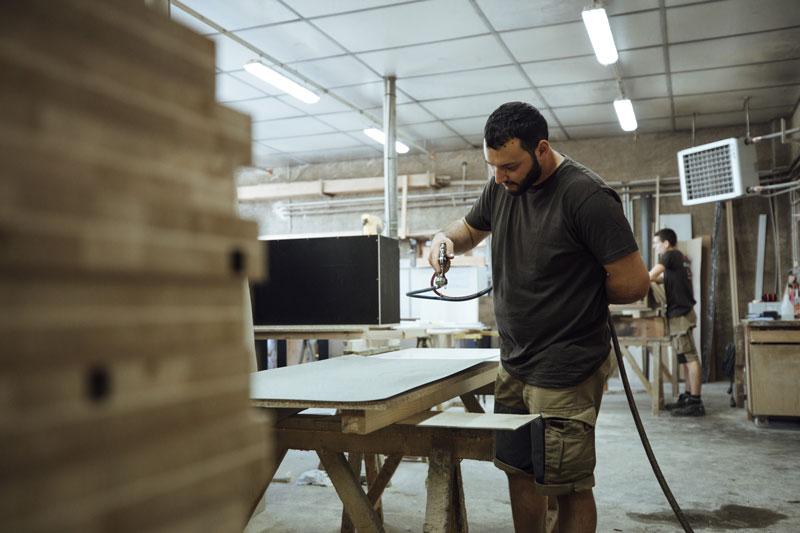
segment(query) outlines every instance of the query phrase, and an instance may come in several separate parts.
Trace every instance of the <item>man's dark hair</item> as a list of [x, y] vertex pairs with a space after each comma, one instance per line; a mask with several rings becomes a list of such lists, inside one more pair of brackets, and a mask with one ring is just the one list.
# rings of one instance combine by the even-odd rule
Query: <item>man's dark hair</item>
[[667, 228], [660, 229], [655, 235], [663, 242], [669, 242], [670, 246], [676, 246], [677, 242], [677, 236], [675, 232], [671, 229]]
[[532, 154], [540, 141], [549, 138], [547, 122], [538, 109], [531, 105], [523, 102], [508, 102], [497, 108], [488, 118], [484, 130], [484, 138], [488, 147], [494, 149], [498, 149], [514, 138], [519, 138], [523, 149]]

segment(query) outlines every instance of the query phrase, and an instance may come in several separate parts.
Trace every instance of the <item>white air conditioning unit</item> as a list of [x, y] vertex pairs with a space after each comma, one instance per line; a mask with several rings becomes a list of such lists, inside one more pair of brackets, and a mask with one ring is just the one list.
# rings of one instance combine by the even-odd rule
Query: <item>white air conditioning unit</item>
[[682, 150], [677, 153], [682, 201], [683, 205], [692, 205], [727, 200], [744, 196], [749, 187], [758, 185], [755, 145], [745, 143], [743, 139], [730, 138]]

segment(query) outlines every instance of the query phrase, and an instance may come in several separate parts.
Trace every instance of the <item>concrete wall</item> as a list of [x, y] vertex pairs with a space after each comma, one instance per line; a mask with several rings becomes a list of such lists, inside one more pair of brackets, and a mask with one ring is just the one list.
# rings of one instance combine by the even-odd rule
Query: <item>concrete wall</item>
[[[558, 142], [554, 143], [555, 148], [588, 166], [610, 181], [628, 181], [645, 178], [677, 176], [676, 152], [691, 145], [689, 132], [659, 133]], [[276, 215], [277, 202], [240, 205], [242, 214], [258, 220], [262, 234], [307, 233], [360, 230], [360, 212], [341, 214], [329, 211], [323, 215], [283, 218]], [[734, 208], [738, 254], [739, 301], [740, 317], [746, 314], [746, 304], [753, 296], [758, 213], [769, 213], [769, 201], [760, 198], [737, 199]], [[239, 177], [239, 185], [261, 183], [378, 176], [382, 175], [382, 160], [377, 159], [279, 168], [266, 172], [243, 172]], [[450, 187], [458, 190], [457, 181], [461, 179], [462, 162], [467, 162], [467, 180], [483, 180], [488, 177], [481, 150], [465, 150], [431, 155], [401, 156], [398, 161], [398, 174], [431, 172], [451, 176], [456, 183]], [[723, 227], [720, 254], [717, 315], [713, 328], [716, 345], [715, 352], [721, 355], [725, 345], [733, 340], [731, 320], [727, 251], [723, 219]], [[438, 228], [464, 215], [469, 205], [458, 204], [445, 207], [412, 209], [409, 213], [409, 227], [412, 231]], [[688, 208], [681, 205], [680, 197], [662, 198], [661, 213], [692, 213], [694, 236], [712, 235], [715, 207], [711, 204]], [[790, 266], [789, 207], [786, 195], [774, 198], [781, 257], [781, 277], [776, 292], [780, 292], [787, 271]], [[757, 145], [760, 168], [766, 170], [788, 164], [790, 160], [789, 148], [768, 142]], [[725, 138], [744, 135], [744, 128], [716, 128], [696, 131], [696, 145]], [[775, 273], [774, 248], [770, 225], [766, 253], [765, 290], [772, 292]], [[772, 131], [773, 124], [753, 125], [752, 136]], [[382, 217], [382, 207], [372, 213]], [[648, 242], [639, 245], [649, 246]]]

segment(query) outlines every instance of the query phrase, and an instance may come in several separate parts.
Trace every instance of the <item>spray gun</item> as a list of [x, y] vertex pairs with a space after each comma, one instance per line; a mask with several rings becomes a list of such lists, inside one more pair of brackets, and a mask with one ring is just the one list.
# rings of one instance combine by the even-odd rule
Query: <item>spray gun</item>
[[[450, 262], [447, 252], [447, 246], [445, 242], [441, 242], [439, 246], [437, 259], [439, 267], [439, 272], [432, 275], [430, 283], [430, 286], [422, 289], [413, 290], [406, 293], [407, 297], [444, 301], [450, 301], [454, 302], [471, 300], [489, 293], [492, 289], [491, 285], [484, 289], [476, 293], [463, 296], [448, 296], [438, 291], [445, 287], [448, 283], [445, 273], [449, 266]], [[436, 296], [424, 295], [428, 292], [433, 292]]]
[[435, 274], [431, 285], [438, 289], [444, 287], [448, 282], [445, 273], [449, 264], [449, 259], [447, 255], [447, 247], [445, 242], [442, 242], [439, 247], [438, 256], [438, 263], [440, 268], [440, 272]]

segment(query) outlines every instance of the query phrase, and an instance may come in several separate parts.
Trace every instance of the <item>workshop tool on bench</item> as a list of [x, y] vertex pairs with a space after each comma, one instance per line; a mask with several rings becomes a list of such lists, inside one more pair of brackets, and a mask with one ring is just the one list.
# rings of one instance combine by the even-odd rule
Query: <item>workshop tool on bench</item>
[[[613, 321], [609, 315], [608, 321], [613, 345], [620, 374], [631, 413], [646, 455], [657, 480], [677, 519], [686, 533], [694, 533], [692, 528], [682, 511], [666, 481], [654, 455], [637, 409], [626, 372], [622, 355]], [[440, 272], [433, 275], [428, 288], [411, 291], [405, 294], [410, 297], [446, 301], [466, 301], [489, 293], [492, 289], [491, 283], [486, 289], [474, 294], [457, 297], [453, 297], [442, 294], [438, 291], [447, 285], [447, 280], [445, 274], [449, 261], [447, 254], [446, 243], [440, 243], [438, 258]], [[422, 295], [427, 292], [434, 292], [437, 296]]]
[[[440, 292], [448, 283], [445, 273], [449, 265], [450, 260], [447, 255], [447, 249], [446, 245], [443, 241], [439, 247], [438, 258], [437, 258], [440, 269], [438, 273], [434, 273], [431, 278], [429, 287], [407, 292], [406, 296], [415, 298], [444, 301], [454, 301], [452, 302], [467, 301], [488, 294], [492, 289], [491, 283], [484, 289], [476, 293], [462, 296], [449, 296]], [[428, 292], [433, 292], [437, 296], [424, 295]]]

